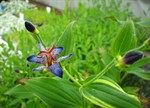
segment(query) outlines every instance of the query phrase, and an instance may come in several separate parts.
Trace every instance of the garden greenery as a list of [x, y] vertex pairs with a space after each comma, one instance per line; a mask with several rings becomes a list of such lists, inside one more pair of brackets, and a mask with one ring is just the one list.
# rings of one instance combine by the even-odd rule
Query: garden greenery
[[[50, 14], [50, 19], [45, 22], [43, 26], [39, 27], [36, 27], [31, 24], [31, 29], [38, 29], [39, 33], [30, 33], [25, 30], [18, 32], [17, 31], [11, 34], [4, 35], [4, 40], [7, 40], [9, 48], [13, 51], [14, 54], [9, 55], [8, 49], [4, 49], [2, 53], [1, 68], [1, 87], [0, 89], [1, 93], [0, 106], [12, 107], [20, 106], [28, 108], [28, 107], [57, 108], [63, 107], [66, 108], [95, 108], [99, 107], [108, 108], [142, 108], [143, 100], [140, 99], [140, 96], [135, 89], [124, 90], [121, 86], [122, 81], [130, 74], [133, 74], [145, 80], [150, 80], [150, 73], [141, 68], [145, 64], [149, 63], [150, 59], [149, 57], [145, 57], [144, 54], [150, 50], [150, 40], [148, 36], [148, 30], [150, 26], [150, 19], [136, 19], [128, 10], [128, 6], [123, 9], [125, 10], [120, 10], [121, 1], [110, 0], [108, 4], [104, 1], [99, 4], [93, 2], [93, 7], [86, 8], [83, 4], [79, 4], [79, 8], [71, 12], [66, 8], [60, 16], [53, 13]], [[26, 60], [30, 54], [36, 54], [39, 50], [37, 43], [39, 42], [44, 43], [44, 48], [48, 49], [53, 46], [64, 48], [64, 50], [61, 54], [61, 56], [71, 53], [73, 54], [71, 58], [61, 62], [61, 66], [64, 75], [61, 79], [45, 69], [34, 73], [32, 69], [37, 67], [37, 64], [30, 63]], [[18, 56], [18, 51], [22, 51], [22, 57]], [[37, 19], [40, 18], [40, 10], [39, 13]], [[15, 48], [13, 43], [17, 43]], [[17, 68], [16, 73], [13, 71]], [[121, 75], [123, 71], [125, 74]], [[5, 55], [6, 59], [3, 59]], [[7, 63], [9, 66], [5, 66]], [[37, 9], [36, 16], [38, 11]], [[142, 32], [142, 34], [138, 33]]]

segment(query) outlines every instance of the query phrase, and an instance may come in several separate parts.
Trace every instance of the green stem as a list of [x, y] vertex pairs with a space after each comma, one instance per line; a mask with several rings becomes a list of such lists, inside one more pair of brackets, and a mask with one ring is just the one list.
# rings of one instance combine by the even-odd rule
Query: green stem
[[73, 76], [64, 68], [63, 69], [68, 76], [74, 83], [80, 87], [83, 86], [76, 80], [75, 80]]
[[42, 44], [46, 49], [46, 46], [41, 38], [39, 34], [37, 34], [38, 39]]
[[141, 50], [146, 46], [144, 44], [140, 46], [132, 50]]
[[36, 33], [33, 34], [32, 32], [32, 36], [37, 42], [41, 42], [44, 47], [45, 49], [46, 47], [46, 46], [40, 36], [40, 34], [34, 34]]
[[83, 85], [84, 86], [91, 84], [92, 82], [98, 79], [106, 73], [114, 64], [115, 59], [113, 59], [104, 69], [93, 78]]
[[125, 73], [121, 79], [120, 82], [121, 82], [127, 77], [128, 73], [125, 72]]
[[37, 36], [34, 35], [36, 34], [31, 34], [33, 38], [37, 41], [39, 40]]

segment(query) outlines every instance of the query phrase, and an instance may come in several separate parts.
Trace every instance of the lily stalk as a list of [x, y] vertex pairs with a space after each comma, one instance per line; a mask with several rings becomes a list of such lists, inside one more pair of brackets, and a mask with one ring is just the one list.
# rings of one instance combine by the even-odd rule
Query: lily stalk
[[113, 66], [114, 66], [114, 63], [115, 59], [113, 59], [106, 67], [93, 78], [83, 85], [84, 86], [88, 85], [92, 83], [96, 80], [100, 78], [102, 76]]
[[148, 38], [148, 39], [144, 41], [144, 43], [140, 46], [134, 49], [135, 50], [146, 51], [150, 49], [150, 38]]
[[74, 78], [64, 67], [63, 69], [67, 75], [77, 86], [81, 87], [82, 85], [75, 79]]

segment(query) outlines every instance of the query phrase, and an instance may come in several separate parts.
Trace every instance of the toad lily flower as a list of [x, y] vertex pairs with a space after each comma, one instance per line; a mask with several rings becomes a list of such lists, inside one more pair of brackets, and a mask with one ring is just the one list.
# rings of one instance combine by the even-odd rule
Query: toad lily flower
[[28, 61], [30, 62], [39, 63], [37, 64], [42, 64], [44, 65], [33, 69], [33, 71], [37, 71], [41, 70], [46, 69], [50, 71], [55, 75], [62, 78], [63, 74], [63, 71], [59, 63], [61, 61], [71, 57], [73, 55], [71, 54], [70, 54], [66, 56], [61, 57], [57, 59], [56, 59], [59, 54], [63, 51], [63, 47], [58, 46], [54, 46], [48, 50], [45, 49], [41, 42], [38, 42], [39, 48], [40, 46], [40, 51], [38, 55], [32, 55], [27, 58]]

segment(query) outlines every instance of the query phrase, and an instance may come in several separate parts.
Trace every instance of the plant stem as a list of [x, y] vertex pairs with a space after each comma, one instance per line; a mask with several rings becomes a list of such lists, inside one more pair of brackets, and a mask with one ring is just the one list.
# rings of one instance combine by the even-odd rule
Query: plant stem
[[115, 59], [113, 59], [104, 69], [93, 78], [83, 85], [84, 86], [91, 84], [92, 82], [98, 79], [106, 73], [114, 64]]
[[44, 47], [45, 49], [46, 47], [46, 46], [41, 38], [39, 34], [37, 34], [38, 39], [42, 44]]
[[68, 76], [74, 83], [80, 87], [83, 86], [76, 80], [75, 80], [73, 76], [64, 68], [63, 69]]
[[135, 50], [141, 50], [146, 46], [144, 44], [134, 49]]

